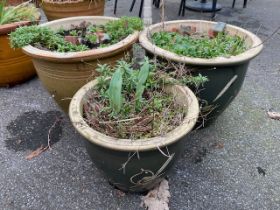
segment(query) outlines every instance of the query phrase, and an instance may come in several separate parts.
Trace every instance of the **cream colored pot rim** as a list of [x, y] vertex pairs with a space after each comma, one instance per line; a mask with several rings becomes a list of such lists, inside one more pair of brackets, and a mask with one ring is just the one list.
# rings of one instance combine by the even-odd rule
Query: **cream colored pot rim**
[[[140, 32], [136, 31], [132, 34], [131, 34], [124, 39], [117, 43], [109, 46], [107, 47], [78, 52], [66, 52], [68, 53], [55, 52], [39, 49], [30, 45], [27, 46], [22, 48], [25, 53], [33, 57], [42, 59], [47, 60], [59, 60], [62, 62], [72, 61], [79, 60], [87, 60], [87, 58], [91, 58], [94, 57], [98, 58], [102, 58], [110, 56], [113, 52], [118, 51], [122, 49], [126, 49], [130, 44], [135, 42], [138, 38]], [[74, 21], [79, 20], [83, 21], [96, 20], [106, 20], [108, 21], [113, 20], [117, 20], [120, 18], [101, 16], [80, 16], [76, 17], [73, 17], [60, 19], [48, 22], [40, 25], [40, 26], [44, 26], [46, 27], [50, 26], [54, 24]]]
[[169, 21], [152, 25], [144, 29], [140, 34], [139, 39], [140, 43], [145, 49], [154, 54], [161, 57], [175, 61], [189, 64], [194, 65], [200, 65], [211, 66], [215, 65], [217, 66], [224, 65], [228, 65], [246, 62], [251, 59], [258, 55], [262, 51], [263, 45], [261, 39], [249, 31], [239, 27], [233, 25], [227, 24], [226, 27], [239, 31], [247, 36], [252, 40], [252, 44], [251, 48], [244, 52], [238, 55], [229, 57], [230, 58], [222, 57], [218, 57], [210, 59], [196, 58], [184, 56], [181, 56], [177, 54], [163, 49], [153, 44], [148, 37], [149, 31], [153, 31], [156, 28], [162, 27], [163, 25], [182, 24], [192, 24], [207, 23], [214, 24], [218, 22], [199, 20], [176, 20], [174, 21]]
[[93, 80], [82, 87], [73, 97], [70, 104], [69, 109], [69, 114], [71, 122], [78, 132], [90, 142], [97, 145], [114, 150], [123, 151], [144, 151], [157, 149], [157, 148], [169, 145], [179, 140], [189, 132], [191, 131], [195, 124], [197, 120], [199, 112], [199, 107], [197, 99], [193, 92], [189, 88], [176, 85], [176, 89], [182, 92], [188, 99], [189, 104], [187, 105], [188, 111], [186, 116], [184, 119], [182, 124], [162, 137], [157, 137], [142, 139], [135, 140], [125, 139], [120, 139], [108, 136], [97, 131], [93, 129], [87, 124], [83, 118], [83, 111], [82, 109], [84, 96], [97, 84], [97, 80]]

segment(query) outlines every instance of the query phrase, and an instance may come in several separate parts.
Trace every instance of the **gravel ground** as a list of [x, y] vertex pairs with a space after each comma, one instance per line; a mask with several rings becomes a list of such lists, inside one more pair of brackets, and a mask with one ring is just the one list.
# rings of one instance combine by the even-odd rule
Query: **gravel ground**
[[[175, 210], [190, 209], [237, 210], [242, 209], [280, 209], [280, 122], [268, 118], [266, 112], [272, 110], [280, 112], [280, 93], [279, 89], [280, 79], [280, 34], [278, 33], [266, 43], [262, 54], [252, 61], [242, 89], [234, 101], [215, 123], [209, 127], [192, 133], [185, 142], [184, 151], [169, 178], [171, 193], [170, 208]], [[38, 79], [35, 78], [25, 83], [11, 88], [0, 88], [0, 209], [95, 209], [99, 210], [108, 209], [132, 210], [141, 209], [139, 195], [128, 194], [123, 197], [119, 196], [116, 190], [109, 185], [101, 173], [95, 168], [85, 150], [80, 137], [71, 126], [67, 116], [59, 110]], [[220, 1], [224, 7], [216, 16], [216, 20], [238, 25], [258, 34], [262, 39], [266, 39], [279, 25], [279, 16], [280, 0], [259, 1], [255, 0], [248, 1], [247, 9], [241, 9], [242, 1], [237, 1], [235, 10], [230, 8], [231, 0]], [[29, 161], [25, 159], [28, 154], [42, 144], [46, 144], [47, 140], [48, 130], [57, 118], [63, 118], [57, 124], [53, 130], [51, 138], [55, 143], [50, 150]], [[168, 0], [166, 4], [166, 20], [178, 19], [179, 0]], [[129, 4], [124, 0], [119, 0], [117, 16], [138, 14], [139, 0], [135, 6], [133, 13], [129, 13]], [[191, 12], [187, 10], [185, 18], [190, 19], [210, 19], [210, 14]], [[113, 15], [113, 0], [106, 4], [106, 15]], [[154, 23], [159, 20], [158, 10], [154, 9]]]

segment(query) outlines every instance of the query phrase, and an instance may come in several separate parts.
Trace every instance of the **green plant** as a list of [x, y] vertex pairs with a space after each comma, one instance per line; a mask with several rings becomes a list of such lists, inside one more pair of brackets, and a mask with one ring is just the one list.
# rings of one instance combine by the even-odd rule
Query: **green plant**
[[90, 125], [96, 129], [106, 134], [120, 138], [135, 138], [150, 137], [163, 134], [178, 126], [183, 118], [185, 112], [181, 107], [177, 107], [172, 96], [166, 92], [164, 88], [167, 83], [155, 70], [155, 66], [146, 58], [141, 64], [139, 69], [133, 69], [131, 63], [123, 60], [119, 61], [114, 69], [107, 65], [99, 65], [98, 70], [100, 75], [97, 79], [97, 85], [88, 96], [88, 99], [84, 105], [85, 116]]
[[96, 43], [98, 38], [96, 34], [87, 34], [85, 37], [85, 39], [91, 43]]
[[126, 37], [130, 34], [131, 34], [135, 31], [141, 31], [143, 28], [143, 22], [140, 18], [136, 17], [122, 17], [118, 20], [110, 21], [104, 25], [104, 28], [106, 32], [111, 38], [111, 43], [113, 44], [118, 42]]
[[94, 33], [97, 32], [97, 27], [92, 25], [91, 25], [87, 27], [87, 31], [90, 33]]
[[178, 33], [174, 32], [165, 32], [157, 32], [152, 35], [152, 40], [155, 45], [162, 48], [175, 53], [179, 55], [194, 57], [199, 58], [212, 58], [220, 56], [226, 57], [239, 54], [246, 50], [245, 41], [237, 35], [233, 36], [226, 33], [219, 33], [215, 38], [211, 39], [207, 36], [194, 37], [182, 35]]
[[50, 29], [46, 27], [34, 26], [25, 26], [19, 28], [15, 31], [10, 34], [10, 42], [12, 47], [15, 48], [21, 48], [30, 44], [40, 48], [46, 48], [53, 51], [64, 52], [68, 52], [83, 51], [89, 49], [84, 45], [74, 45], [64, 40], [64, 37], [59, 34], [57, 34], [53, 31]]
[[[133, 17], [132, 18], [124, 17], [119, 20], [111, 21], [102, 26], [87, 25], [85, 21], [83, 24], [83, 27], [77, 25], [77, 30], [73, 29], [69, 30], [65, 30], [61, 27], [55, 32], [48, 28], [40, 26], [31, 26], [19, 28], [14, 32], [10, 33], [11, 46], [15, 48], [20, 48], [25, 46], [30, 45], [47, 50], [53, 51], [64, 52], [71, 52], [82, 51], [87, 50], [91, 48], [106, 47], [115, 43], [119, 41], [135, 31], [141, 29], [143, 25], [141, 19]], [[64, 34], [69, 34], [72, 36], [78, 36], [80, 41], [82, 44], [78, 45], [74, 45], [64, 40]], [[102, 31], [107, 38], [97, 43], [98, 39], [97, 34], [88, 34], [91, 33], [100, 32]], [[86, 41], [98, 44], [94, 46], [89, 45]]]
[[57, 34], [64, 35], [64, 29], [61, 25], [60, 27], [57, 31]]
[[16, 22], [23, 21], [34, 21], [38, 20], [40, 16], [40, 12], [38, 10], [34, 5], [27, 2], [25, 2], [14, 7], [10, 6], [6, 7], [5, 8], [6, 0], [2, 0], [0, 4], [0, 25]]
[[203, 86], [203, 84], [209, 81], [207, 77], [203, 76], [200, 74], [199, 74], [196, 76], [189, 75], [181, 79], [182, 83], [188, 86], [195, 86], [193, 87], [198, 88], [202, 86]]
[[78, 32], [75, 30], [71, 30], [69, 33], [69, 35], [74, 36], [78, 36]]

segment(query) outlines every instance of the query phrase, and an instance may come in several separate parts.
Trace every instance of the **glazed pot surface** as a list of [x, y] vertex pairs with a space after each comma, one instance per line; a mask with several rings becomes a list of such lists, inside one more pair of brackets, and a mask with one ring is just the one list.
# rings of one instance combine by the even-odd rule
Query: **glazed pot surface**
[[178, 158], [182, 151], [184, 138], [173, 144], [162, 148], [153, 150], [140, 152], [126, 152], [111, 150], [106, 149], [90, 142], [85, 139], [85, 145], [88, 153], [90, 157], [98, 169], [100, 169], [108, 179], [109, 182], [120, 190], [134, 192], [144, 192], [149, 190], [156, 186], [170, 171]]
[[118, 188], [125, 191], [140, 192], [149, 190], [155, 186], [169, 171], [176, 160], [180, 155], [184, 138], [192, 129], [196, 122], [198, 116], [199, 110], [197, 99], [190, 89], [179, 86], [173, 86], [167, 91], [173, 94], [175, 102], [181, 106], [185, 107], [186, 115], [181, 124], [173, 130], [162, 136], [158, 136], [151, 138], [131, 140], [133, 139], [120, 139], [108, 136], [93, 129], [87, 124], [83, 117], [83, 105], [90, 90], [97, 84], [97, 80], [90, 82], [79, 90], [72, 99], [70, 105], [69, 114], [72, 124], [76, 129], [85, 139], [87, 150], [92, 160], [96, 165], [100, 169], [105, 173], [111, 183]]
[[31, 57], [24, 54], [21, 49], [13, 49], [10, 47], [10, 43], [9, 39], [8, 34], [17, 28], [17, 27], [30, 24], [30, 21], [24, 21], [20, 22], [2, 25], [0, 27], [0, 86], [6, 86], [15, 85], [27, 80], [36, 75], [35, 69], [32, 63]]
[[205, 83], [202, 88], [196, 92], [202, 107], [200, 118], [196, 127], [205, 127], [209, 125], [224, 111], [237, 95], [241, 88], [247, 71], [250, 60], [252, 59], [260, 53], [263, 47], [261, 40], [254, 34], [242, 28], [231, 25], [226, 25], [225, 31], [232, 35], [237, 35], [244, 38], [248, 50], [238, 55], [229, 57], [220, 57], [208, 59], [200, 58], [196, 58], [178, 55], [158, 47], [150, 41], [151, 34], [161, 31], [172, 31], [173, 28], [178, 28], [184, 26], [188, 26], [195, 27], [198, 31], [206, 33], [212, 28], [215, 22], [196, 20], [181, 20], [177, 21], [170, 21], [152, 25], [141, 32], [139, 39], [141, 44], [146, 50], [147, 54], [151, 57], [155, 56], [176, 63], [182, 63], [188, 66], [192, 69], [192, 74], [196, 75], [200, 74], [207, 77], [209, 81]]

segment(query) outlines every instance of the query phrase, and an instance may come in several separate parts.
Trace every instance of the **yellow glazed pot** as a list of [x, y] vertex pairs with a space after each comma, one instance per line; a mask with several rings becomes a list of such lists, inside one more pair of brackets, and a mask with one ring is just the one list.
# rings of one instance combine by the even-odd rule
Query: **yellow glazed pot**
[[[98, 64], [107, 64], [112, 65], [118, 60], [124, 57], [131, 49], [133, 44], [138, 40], [139, 32], [135, 30], [135, 32], [116, 44], [111, 45], [107, 47], [101, 48], [78, 52], [74, 52], [62, 53], [43, 50], [34, 47], [30, 45], [23, 48], [24, 52], [32, 57], [32, 60], [38, 75], [43, 84], [61, 108], [66, 112], [68, 112], [68, 107], [71, 99], [78, 89], [88, 82], [96, 77], [97, 73], [95, 70]], [[82, 21], [90, 22], [97, 25], [103, 25], [107, 22], [113, 20], [117, 20], [117, 18], [98, 16], [83, 16], [79, 17], [74, 17], [56, 20], [40, 25], [41, 26], [49, 27], [54, 30], [58, 30], [63, 26], [64, 29], [70, 29], [74, 25], [79, 25]]]
[[21, 49], [12, 49], [9, 43], [8, 34], [17, 28], [17, 27], [30, 24], [31, 22], [27, 21], [18, 22], [9, 24], [1, 25], [0, 28], [0, 86], [5, 86], [14, 85], [24, 81], [30, 78], [35, 75], [35, 70], [30, 57], [24, 54]]

